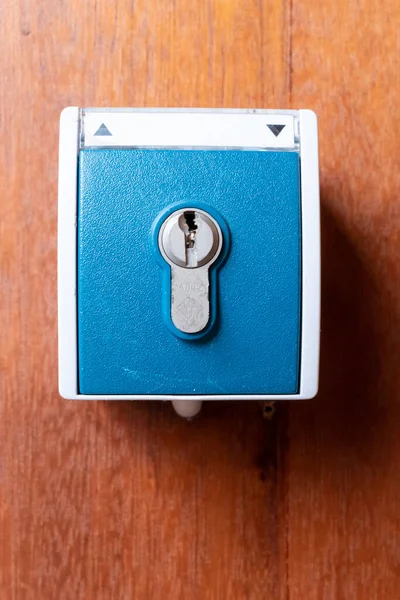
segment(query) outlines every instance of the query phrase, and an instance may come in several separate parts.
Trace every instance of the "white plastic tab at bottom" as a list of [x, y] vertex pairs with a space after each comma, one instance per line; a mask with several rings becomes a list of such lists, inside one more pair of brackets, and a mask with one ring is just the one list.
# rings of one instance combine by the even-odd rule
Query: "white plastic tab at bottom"
[[177, 414], [185, 418], [190, 419], [196, 416], [200, 412], [202, 405], [202, 401], [196, 400], [173, 400], [172, 404]]

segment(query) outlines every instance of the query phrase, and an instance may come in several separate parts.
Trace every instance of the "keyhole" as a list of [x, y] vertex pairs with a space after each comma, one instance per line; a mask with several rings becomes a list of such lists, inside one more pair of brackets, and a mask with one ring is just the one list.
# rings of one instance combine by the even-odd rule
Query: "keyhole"
[[185, 236], [186, 265], [188, 267], [195, 267], [197, 266], [196, 237], [196, 233], [198, 226], [196, 222], [196, 213], [193, 211], [184, 211], [184, 212], [179, 219], [179, 225]]

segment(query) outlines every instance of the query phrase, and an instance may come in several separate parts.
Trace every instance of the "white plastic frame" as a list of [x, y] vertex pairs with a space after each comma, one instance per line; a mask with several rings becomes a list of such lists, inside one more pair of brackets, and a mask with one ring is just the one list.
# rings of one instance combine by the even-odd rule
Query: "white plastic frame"
[[[314, 397], [318, 390], [320, 322], [320, 217], [317, 119], [315, 114], [308, 110], [293, 111], [205, 110], [180, 110], [190, 114], [195, 128], [197, 119], [201, 114], [201, 126], [203, 130], [207, 115], [212, 115], [212, 127], [214, 131], [216, 113], [224, 120], [224, 115], [246, 115], [246, 121], [252, 115], [266, 115], [272, 119], [276, 116], [298, 116], [300, 128], [302, 240], [302, 302], [300, 384], [299, 393], [284, 395], [137, 395], [87, 395], [78, 393], [78, 380], [76, 271], [77, 195], [78, 158], [80, 129], [80, 110], [76, 107], [68, 107], [61, 112], [60, 124], [58, 207], [58, 340], [59, 362], [59, 392], [65, 399], [134, 400], [192, 401], [213, 400], [273, 400], [306, 399]], [[167, 122], [171, 115], [177, 115], [177, 109], [143, 110], [136, 111], [156, 115], [158, 126], [160, 122], [160, 112]], [[252, 145], [252, 139], [247, 136], [248, 147], [257, 147], [257, 143]], [[133, 112], [122, 109], [114, 112], [119, 114]], [[227, 147], [222, 138], [217, 147]], [[98, 109], [102, 113], [106, 113], [106, 109]]]

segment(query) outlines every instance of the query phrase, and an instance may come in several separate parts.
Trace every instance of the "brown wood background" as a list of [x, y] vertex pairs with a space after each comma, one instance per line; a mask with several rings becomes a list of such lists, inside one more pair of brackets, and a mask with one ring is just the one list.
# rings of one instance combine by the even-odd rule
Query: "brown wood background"
[[[0, 15], [0, 600], [220, 599], [259, 600], [397, 600], [400, 596], [400, 268], [399, 264], [400, 10], [399, 0], [240, 0], [1, 0]], [[68, 105], [97, 106], [311, 107], [319, 114], [323, 237], [323, 334], [321, 392], [314, 401], [281, 406], [271, 422], [262, 420], [257, 404], [207, 404], [200, 419], [187, 424], [174, 415], [170, 406], [159, 403], [74, 403], [61, 400], [57, 393], [56, 269], [57, 163], [59, 110]]]

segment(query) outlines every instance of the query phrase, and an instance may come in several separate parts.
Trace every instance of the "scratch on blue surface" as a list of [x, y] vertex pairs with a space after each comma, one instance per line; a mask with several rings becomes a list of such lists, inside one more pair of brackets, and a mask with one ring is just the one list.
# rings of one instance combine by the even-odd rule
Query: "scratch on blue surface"
[[215, 381], [208, 377], [207, 376], [206, 383], [207, 384], [213, 387], [217, 390], [225, 394], [226, 393], [225, 389], [218, 385]]
[[[190, 385], [192, 380], [185, 378], [172, 378], [156, 373], [151, 374], [152, 379], [157, 380], [160, 382], [156, 387], [156, 390], [163, 386], [164, 383], [172, 382], [176, 382]], [[129, 377], [137, 381], [146, 383], [148, 380], [148, 373], [136, 370], [129, 369], [128, 367], [122, 367], [122, 371]], [[214, 380], [207, 376], [206, 382], [208, 386], [209, 385], [215, 388], [215, 390], [225, 394], [226, 393], [225, 389], [218, 385]], [[192, 391], [196, 391], [195, 389]]]
[[[145, 372], [132, 370], [126, 367], [122, 367], [122, 371], [132, 378], [141, 381], [148, 381], [149, 372]], [[167, 377], [163, 375], [155, 373], [151, 373], [151, 378], [164, 382], [174, 382], [185, 383], [191, 385], [191, 380], [184, 378], [178, 378], [174, 377], [174, 378]]]

